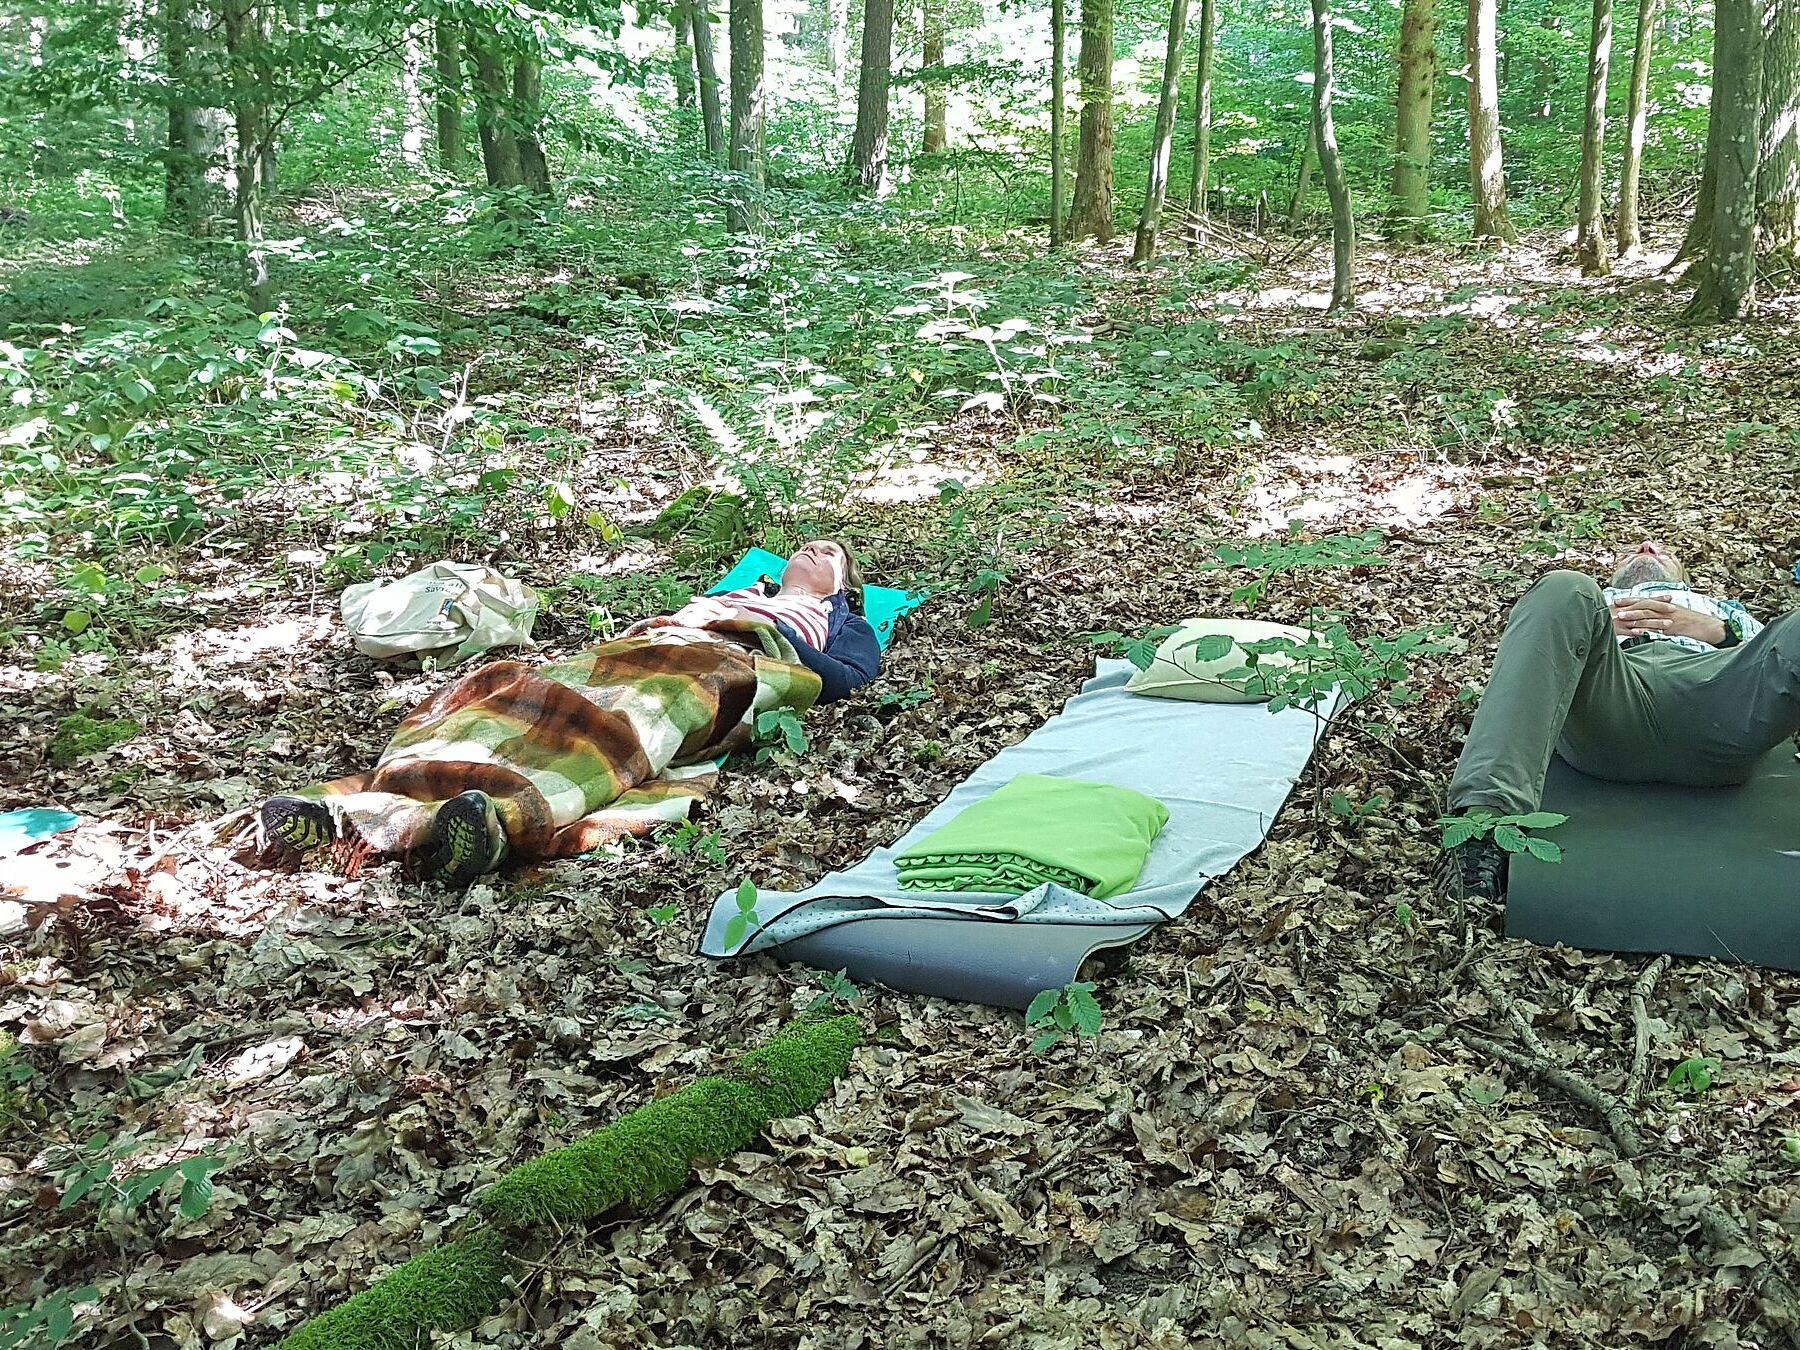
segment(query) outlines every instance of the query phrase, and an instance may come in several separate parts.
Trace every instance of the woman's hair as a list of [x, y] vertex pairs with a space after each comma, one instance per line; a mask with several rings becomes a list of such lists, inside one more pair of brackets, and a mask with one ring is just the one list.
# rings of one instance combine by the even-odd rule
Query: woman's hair
[[[841, 550], [845, 561], [842, 590], [852, 611], [858, 614], [864, 613], [864, 582], [856, 554], [847, 541], [839, 537], [821, 536], [819, 541], [833, 544]], [[779, 592], [780, 584], [774, 578], [764, 575], [759, 584], [765, 594], [773, 595]]]

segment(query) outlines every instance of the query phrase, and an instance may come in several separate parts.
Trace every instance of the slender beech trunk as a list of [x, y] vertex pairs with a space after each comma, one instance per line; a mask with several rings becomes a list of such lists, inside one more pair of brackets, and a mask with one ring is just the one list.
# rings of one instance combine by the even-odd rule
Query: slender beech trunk
[[1429, 212], [1431, 129], [1439, 61], [1435, 45], [1439, 21], [1438, 0], [1405, 0], [1399, 41], [1394, 160], [1390, 185], [1390, 232], [1395, 238], [1418, 240], [1425, 237]]
[[691, 38], [692, 20], [691, 8], [687, 0], [677, 0], [673, 18], [674, 41], [673, 70], [677, 109], [688, 109], [695, 105], [695, 69]]
[[477, 120], [487, 184], [492, 187], [518, 186], [524, 179], [517, 138], [507, 113], [509, 86], [507, 69], [499, 49], [496, 35], [470, 23], [466, 40], [474, 67]]
[[894, 0], [865, 0], [856, 122], [850, 149], [847, 182], [877, 195], [886, 192], [892, 45], [894, 22]]
[[1195, 76], [1193, 148], [1187, 206], [1190, 215], [1204, 218], [1207, 214], [1207, 192], [1210, 167], [1213, 79], [1213, 58], [1216, 41], [1217, 0], [1201, 0], [1197, 45], [1199, 49]]
[[1154, 126], [1146, 194], [1134, 241], [1133, 262], [1148, 263], [1154, 258], [1162, 211], [1167, 195], [1174, 126], [1180, 90], [1188, 0], [1171, 0], [1164, 66], [1157, 113]]
[[1114, 237], [1113, 200], [1113, 99], [1112, 80], [1114, 0], [1081, 0], [1082, 36], [1077, 64], [1081, 99], [1080, 130], [1072, 209], [1068, 225], [1068, 238], [1075, 240], [1091, 237], [1104, 244]]
[[435, 26], [436, 84], [435, 94], [438, 162], [441, 170], [448, 175], [462, 172], [465, 157], [462, 122], [462, 79], [459, 24], [451, 20], [439, 19]]
[[1633, 255], [1642, 244], [1638, 215], [1639, 182], [1646, 135], [1650, 65], [1659, 0], [1639, 0], [1635, 40], [1629, 90], [1616, 236], [1616, 243], [1620, 257]]
[[1710, 245], [1705, 263], [1699, 268], [1699, 287], [1686, 312], [1690, 320], [1729, 321], [1737, 318], [1752, 298], [1756, 276], [1755, 230], [1758, 156], [1761, 147], [1762, 23], [1764, 0], [1717, 0], [1714, 17], [1717, 28], [1712, 115], [1720, 127], [1715, 206]]
[[1496, 11], [1495, 0], [1468, 0], [1465, 44], [1468, 69], [1468, 96], [1471, 184], [1474, 207], [1473, 237], [1494, 238], [1510, 243], [1518, 238], [1507, 211], [1498, 98]]
[[727, 212], [728, 227], [732, 233], [749, 233], [761, 222], [765, 180], [764, 153], [766, 84], [765, 75], [763, 11], [762, 0], [730, 0], [729, 20], [731, 103], [729, 166], [737, 177]]
[[1777, 5], [1763, 50], [1762, 142], [1757, 181], [1757, 221], [1760, 276], [1778, 290], [1787, 287], [1800, 273], [1800, 4], [1791, 0]]
[[415, 170], [424, 169], [426, 132], [424, 83], [425, 53], [422, 27], [412, 24], [404, 31], [401, 50], [400, 93], [402, 131], [400, 147], [402, 161]]
[[1331, 205], [1333, 225], [1333, 287], [1329, 309], [1337, 310], [1355, 307], [1355, 230], [1350, 196], [1337, 141], [1333, 114], [1334, 84], [1334, 47], [1330, 0], [1311, 0], [1314, 46], [1313, 126], [1320, 167]]
[[165, 185], [165, 223], [195, 236], [209, 234], [214, 217], [224, 206], [224, 162], [226, 119], [220, 109], [196, 102], [195, 90], [216, 83], [217, 50], [207, 39], [213, 27], [213, 13], [192, 0], [164, 0], [164, 48], [167, 73], [168, 150]]
[[1613, 0], [1593, 0], [1590, 34], [1587, 95], [1584, 121], [1577, 230], [1577, 257], [1585, 275], [1605, 275], [1611, 271], [1604, 220], [1604, 154], [1613, 24]]
[[1066, 0], [1051, 0], [1051, 46], [1052, 50], [1050, 156], [1050, 201], [1049, 246], [1054, 251], [1063, 245], [1065, 237], [1064, 197], [1066, 146]]
[[1290, 196], [1287, 215], [1289, 230], [1298, 231], [1304, 217], [1306, 202], [1311, 189], [1311, 179], [1315, 158], [1317, 125], [1309, 110], [1301, 157], [1296, 173], [1295, 185]]
[[849, 35], [849, 0], [828, 0], [828, 56], [835, 88], [841, 100], [848, 87]]
[[233, 207], [235, 232], [249, 308], [261, 315], [274, 307], [274, 295], [265, 251], [258, 180], [264, 131], [264, 110], [260, 92], [267, 84], [260, 28], [252, 8], [253, 0], [223, 0], [223, 33], [229, 69], [237, 145]]
[[[926, 77], [924, 85], [924, 122], [922, 150], [925, 154], [941, 153], [947, 146], [947, 90], [941, 79], [945, 51], [943, 10], [944, 0], [922, 0], [922, 62]], [[931, 72], [937, 72], [940, 78], [932, 78]]]
[[515, 141], [519, 158], [522, 184], [535, 195], [547, 195], [550, 189], [550, 174], [542, 145], [541, 62], [535, 55], [519, 56], [514, 62], [512, 90], [512, 114], [518, 125]]
[[725, 163], [726, 153], [724, 122], [722, 113], [711, 18], [706, 0], [691, 0], [692, 33], [698, 98], [701, 109], [707, 155], [716, 162]]

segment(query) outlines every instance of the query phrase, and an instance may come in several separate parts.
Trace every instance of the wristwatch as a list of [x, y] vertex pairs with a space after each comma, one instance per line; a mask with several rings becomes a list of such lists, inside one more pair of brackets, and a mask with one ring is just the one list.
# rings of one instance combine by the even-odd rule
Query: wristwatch
[[1717, 645], [1721, 648], [1729, 648], [1740, 644], [1743, 639], [1736, 622], [1734, 618], [1720, 614], [1719, 618], [1725, 629], [1724, 640]]

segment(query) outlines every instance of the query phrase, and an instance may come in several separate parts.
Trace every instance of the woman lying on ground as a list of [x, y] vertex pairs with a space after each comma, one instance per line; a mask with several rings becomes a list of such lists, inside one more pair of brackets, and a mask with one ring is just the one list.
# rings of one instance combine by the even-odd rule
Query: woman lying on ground
[[854, 557], [843, 543], [821, 538], [795, 551], [782, 581], [694, 600], [674, 613], [645, 620], [571, 659], [539, 667], [508, 659], [478, 668], [419, 705], [403, 721], [373, 770], [266, 800], [259, 814], [259, 837], [265, 851], [287, 858], [347, 835], [379, 853], [400, 855], [415, 878], [462, 886], [513, 857], [541, 859], [573, 856], [664, 821], [683, 819], [715, 780], [714, 760], [750, 742], [757, 714], [776, 707], [803, 713], [814, 705], [840, 699], [879, 675], [882, 653], [862, 610], [862, 580]]

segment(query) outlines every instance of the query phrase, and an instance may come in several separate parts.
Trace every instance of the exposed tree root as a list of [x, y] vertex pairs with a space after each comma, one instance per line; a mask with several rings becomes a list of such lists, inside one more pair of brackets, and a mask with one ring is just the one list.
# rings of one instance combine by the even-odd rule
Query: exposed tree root
[[1545, 1053], [1526, 1051], [1468, 1031], [1458, 1031], [1456, 1035], [1473, 1049], [1534, 1075], [1571, 1098], [1588, 1107], [1604, 1119], [1621, 1155], [1628, 1158], [1638, 1157], [1642, 1151], [1642, 1142], [1629, 1109], [1617, 1098], [1603, 1091], [1583, 1077], [1552, 1062]]

